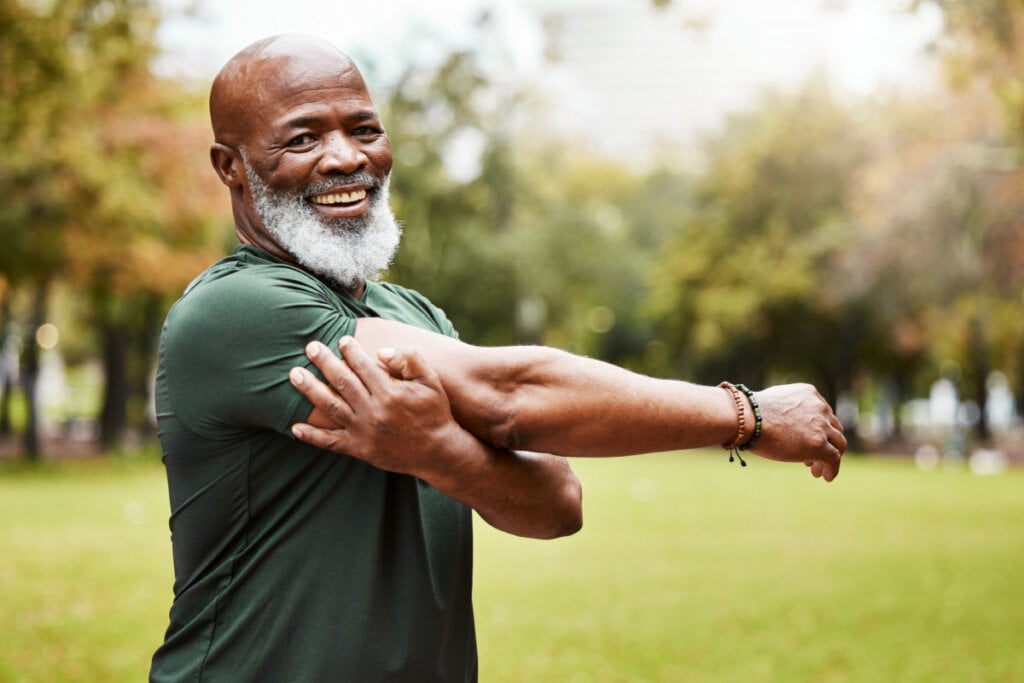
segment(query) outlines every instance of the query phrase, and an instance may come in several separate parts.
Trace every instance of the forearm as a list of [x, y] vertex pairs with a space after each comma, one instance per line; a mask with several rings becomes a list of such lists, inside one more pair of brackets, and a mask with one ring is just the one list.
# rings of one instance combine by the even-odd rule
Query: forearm
[[[582, 527], [582, 495], [580, 483], [563, 458], [544, 454], [500, 450], [482, 442], [467, 431], [459, 429], [463, 436], [448, 443], [446, 449], [458, 452], [454, 457], [440, 456], [418, 475], [441, 492], [471, 507], [490, 525], [508, 533], [531, 538], [554, 538], [575, 533]], [[443, 466], [437, 468], [438, 462], [446, 462]]]
[[516, 349], [480, 349], [476, 352], [493, 357], [476, 367], [500, 366], [508, 375], [507, 380], [489, 383], [498, 387], [494, 405], [480, 407], [480, 399], [453, 386], [451, 402], [455, 415], [470, 425], [472, 419], [462, 416], [466, 405], [492, 417], [490, 441], [505, 447], [547, 451], [565, 456], [595, 456], [628, 455], [733, 443], [746, 444], [754, 438], [754, 400], [758, 402], [762, 421], [754, 453], [766, 459], [807, 464], [813, 475], [831, 482], [837, 474], [847, 443], [841, 423], [814, 387], [805, 383], [776, 386], [745, 396], [721, 388], [646, 377], [604, 363], [550, 349], [523, 347]]
[[489, 363], [504, 363], [514, 380], [500, 386], [492, 406], [481, 405], [482, 401], [451, 387], [453, 408], [459, 418], [464, 405], [491, 413], [493, 442], [511, 448], [535, 449], [573, 456], [615, 456], [718, 445], [730, 441], [737, 434], [737, 411], [729, 394], [719, 388], [643, 376], [606, 363], [544, 347], [519, 347], [507, 349], [481, 349], [480, 353], [491, 357]]

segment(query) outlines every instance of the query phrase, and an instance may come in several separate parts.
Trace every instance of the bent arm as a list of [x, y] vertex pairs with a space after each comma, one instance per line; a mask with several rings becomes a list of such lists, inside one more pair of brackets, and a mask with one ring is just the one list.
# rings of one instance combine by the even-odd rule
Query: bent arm
[[485, 444], [464, 430], [466, 440], [461, 447], [456, 441], [450, 444], [454, 458], [448, 462], [461, 462], [460, 467], [448, 471], [445, 476], [437, 477], [426, 474], [420, 476], [437, 489], [471, 507], [490, 525], [505, 532], [524, 537], [549, 539], [574, 534], [582, 527], [582, 486], [564, 458], [547, 454], [507, 451]]
[[[323, 449], [354, 456], [380, 469], [416, 476], [443, 493], [475, 509], [486, 522], [508, 533], [537, 538], [551, 538], [575, 533], [582, 525], [581, 485], [565, 459], [554, 455], [507, 451], [483, 442], [456, 422], [438, 376], [417, 353], [393, 354], [387, 367], [370, 358], [358, 343], [343, 339], [346, 363], [341, 362], [320, 343], [311, 343], [306, 350], [312, 360], [320, 366], [330, 385], [344, 389], [339, 397], [305, 368], [292, 369], [289, 380], [317, 405], [326, 405], [327, 413], [315, 408], [306, 425], [294, 425], [293, 434]], [[314, 433], [314, 425], [327, 428]]]

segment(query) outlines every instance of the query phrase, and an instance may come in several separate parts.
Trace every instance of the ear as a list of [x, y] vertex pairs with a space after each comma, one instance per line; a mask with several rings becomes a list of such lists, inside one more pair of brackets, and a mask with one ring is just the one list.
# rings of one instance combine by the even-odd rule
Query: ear
[[244, 168], [240, 154], [236, 149], [219, 143], [214, 143], [210, 149], [210, 157], [212, 165], [223, 184], [230, 188], [235, 188], [241, 185], [244, 174]]

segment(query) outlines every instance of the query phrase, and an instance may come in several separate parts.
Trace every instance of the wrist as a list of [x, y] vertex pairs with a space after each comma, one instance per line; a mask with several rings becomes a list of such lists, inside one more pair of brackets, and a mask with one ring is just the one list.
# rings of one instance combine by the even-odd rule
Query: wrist
[[413, 474], [440, 490], [446, 490], [457, 483], [459, 478], [467, 476], [478, 456], [480, 441], [452, 419], [443, 429], [435, 430], [433, 440], [434, 446], [426, 451], [429, 455], [421, 460], [420, 471]]
[[741, 443], [738, 447], [739, 450], [748, 450], [753, 449], [762, 435], [763, 429], [763, 418], [759, 403], [753, 392], [745, 384], [736, 384], [736, 388], [742, 393], [748, 404], [751, 418], [748, 422], [751, 432], [748, 438]]
[[734, 384], [724, 381], [718, 385], [730, 395], [736, 411], [736, 434], [731, 440], [722, 443], [722, 447], [730, 453], [729, 461], [738, 460], [742, 466], [747, 466], [739, 451], [752, 449], [760, 438], [762, 434], [763, 420], [759, 404], [753, 392], [743, 384]]
[[726, 450], [731, 451], [738, 449], [740, 445], [748, 441], [748, 421], [747, 416], [751, 413], [749, 409], [749, 402], [737, 386], [727, 381], [723, 381], [718, 386], [726, 391], [730, 398], [735, 417], [734, 425], [735, 429], [732, 438], [722, 443], [721, 447]]

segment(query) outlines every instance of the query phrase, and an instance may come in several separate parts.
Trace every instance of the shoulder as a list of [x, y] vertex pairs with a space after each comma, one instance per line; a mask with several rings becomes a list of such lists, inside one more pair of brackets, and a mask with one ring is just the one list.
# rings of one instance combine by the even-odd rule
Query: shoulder
[[278, 327], [297, 317], [305, 317], [319, 309], [341, 312], [343, 306], [338, 297], [324, 284], [308, 273], [285, 264], [271, 261], [248, 261], [234, 257], [228, 257], [213, 265], [193, 281], [168, 314], [165, 331], [178, 329], [190, 337], [212, 327], [222, 333], [233, 328], [251, 330], [270, 325]]
[[172, 383], [195, 386], [211, 381], [228, 381], [236, 387], [245, 382], [273, 384], [287, 381], [287, 368], [304, 363], [303, 349], [310, 341], [317, 340], [332, 346], [341, 336], [354, 333], [356, 319], [363, 317], [352, 299], [339, 296], [310, 274], [283, 264], [272, 262], [247, 263], [229, 258], [214, 265], [194, 281], [166, 316], [160, 339], [160, 361]]
[[365, 299], [378, 315], [385, 318], [413, 325], [454, 337], [458, 336], [454, 327], [442, 309], [434, 304], [426, 297], [417, 291], [391, 283], [371, 283], [368, 287]]
[[246, 252], [238, 253], [215, 264], [195, 280], [167, 315], [160, 339], [160, 384], [176, 414], [195, 432], [214, 434], [216, 425], [246, 425], [272, 428], [285, 433], [287, 420], [301, 419], [301, 395], [290, 386], [287, 377], [290, 367], [308, 364], [303, 349], [313, 339], [332, 346], [344, 334], [353, 334], [360, 312], [352, 299], [340, 296], [307, 272], [271, 260], [247, 258]]
[[192, 282], [181, 297], [179, 303], [200, 299], [207, 304], [225, 299], [235, 303], [239, 300], [259, 300], [267, 296], [329, 295], [330, 291], [326, 285], [307, 272], [280, 262], [270, 261], [250, 261], [229, 257], [214, 264]]

